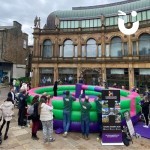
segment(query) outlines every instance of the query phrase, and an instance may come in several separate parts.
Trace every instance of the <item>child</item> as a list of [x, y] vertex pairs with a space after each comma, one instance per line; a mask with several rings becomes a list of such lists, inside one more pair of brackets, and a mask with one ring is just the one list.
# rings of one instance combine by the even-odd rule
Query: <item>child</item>
[[6, 101], [0, 106], [0, 110], [2, 111], [3, 121], [3, 122], [0, 128], [0, 136], [2, 136], [2, 130], [6, 122], [7, 126], [6, 124], [6, 130], [4, 135], [4, 139], [5, 141], [8, 137], [7, 133], [8, 135], [8, 133], [10, 122], [12, 119], [12, 117], [14, 113], [13, 111], [14, 107], [13, 102], [12, 104], [13, 101], [9, 96]]
[[40, 119], [42, 123], [43, 129], [44, 143], [48, 142], [52, 142], [55, 141], [55, 138], [52, 137], [53, 129], [53, 116], [52, 109], [53, 111], [53, 106], [49, 106], [46, 104], [47, 100], [48, 99], [41, 98], [40, 100], [39, 109]]

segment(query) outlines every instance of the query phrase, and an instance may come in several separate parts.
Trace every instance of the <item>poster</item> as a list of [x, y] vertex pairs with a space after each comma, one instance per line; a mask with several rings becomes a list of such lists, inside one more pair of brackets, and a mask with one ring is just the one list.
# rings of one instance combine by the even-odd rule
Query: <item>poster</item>
[[120, 107], [120, 90], [102, 90], [102, 123], [103, 127], [102, 138], [102, 145], [123, 145], [122, 140], [121, 120]]
[[129, 132], [131, 137], [136, 134], [135, 133], [135, 132], [132, 121], [131, 120], [129, 111], [125, 111], [127, 112], [124, 112], [124, 116], [126, 120], [126, 123], [128, 127]]

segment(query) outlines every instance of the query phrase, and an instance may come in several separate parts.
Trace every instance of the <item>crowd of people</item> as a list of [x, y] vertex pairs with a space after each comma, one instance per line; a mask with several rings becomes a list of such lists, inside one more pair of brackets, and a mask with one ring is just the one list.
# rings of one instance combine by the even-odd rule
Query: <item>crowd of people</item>
[[[51, 96], [46, 93], [42, 93], [44, 94], [40, 96], [39, 95], [35, 95], [30, 106], [27, 105], [28, 91], [28, 85], [24, 83], [23, 82], [21, 88], [19, 85], [19, 93], [18, 97], [19, 101], [18, 108], [18, 126], [22, 126], [20, 127], [23, 128], [27, 125], [27, 119], [32, 120], [32, 134], [31, 138], [34, 140], [39, 140], [39, 137], [37, 135], [38, 130], [41, 129], [43, 130], [43, 141], [44, 143], [48, 142], [52, 142], [56, 140], [53, 136], [53, 107], [51, 102], [52, 96]], [[8, 97], [0, 107], [1, 113], [2, 119], [3, 117], [3, 122], [0, 128], [0, 144], [2, 141], [2, 130], [5, 124], [6, 124], [6, 130], [4, 135], [4, 139], [5, 141], [8, 137], [8, 132], [11, 120], [13, 116], [14, 112], [14, 108], [15, 92], [18, 92], [18, 88], [15, 83], [15, 86], [11, 86], [10, 90], [8, 93]], [[81, 128], [82, 138], [88, 141], [89, 137], [90, 115], [90, 111], [92, 107], [89, 101], [89, 97], [85, 96], [84, 100], [82, 99], [83, 95], [83, 91], [82, 89], [79, 97], [79, 101], [81, 108]], [[77, 99], [70, 94], [70, 91], [66, 91], [64, 96], [63, 99], [64, 104], [63, 115], [63, 136], [67, 138], [68, 134], [71, 122], [72, 103], [77, 100]], [[148, 128], [149, 126], [149, 116], [150, 98], [150, 94], [147, 90], [144, 94], [144, 100], [141, 102], [142, 112], [144, 115], [145, 119], [145, 123], [144, 127]], [[102, 134], [102, 108], [101, 99], [102, 101], [101, 95], [98, 95], [94, 100], [96, 105], [98, 122], [99, 126], [99, 133], [98, 138], [101, 138]], [[56, 81], [53, 87], [54, 94], [53, 96], [57, 96], [58, 85], [58, 81]], [[132, 88], [132, 92], [138, 92], [136, 87]], [[29, 108], [30, 110], [31, 108], [33, 109], [31, 114], [27, 114]], [[113, 86], [116, 88], [116, 85]]]

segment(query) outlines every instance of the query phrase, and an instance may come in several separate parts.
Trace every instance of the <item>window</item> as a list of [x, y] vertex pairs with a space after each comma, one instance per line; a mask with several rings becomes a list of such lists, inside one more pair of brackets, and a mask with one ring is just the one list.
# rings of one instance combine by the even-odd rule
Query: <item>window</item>
[[98, 57], [101, 57], [102, 55], [101, 45], [98, 45]]
[[82, 45], [82, 57], [85, 57], [86, 56], [85, 49], [85, 45]]
[[142, 20], [146, 20], [147, 16], [146, 18], [146, 11], [143, 11], [142, 14]]
[[76, 45], [75, 48], [74, 57], [78, 57], [78, 50]]
[[109, 49], [109, 44], [106, 44], [105, 46], [106, 52], [105, 53], [106, 57], [109, 57], [110, 56], [109, 52], [110, 54]]
[[139, 38], [139, 55], [150, 55], [150, 34], [142, 34]]
[[121, 57], [122, 55], [122, 45], [121, 38], [119, 37], [115, 37], [111, 40], [110, 51], [110, 56], [113, 57]]
[[64, 43], [64, 57], [73, 57], [74, 53], [73, 52], [74, 46], [72, 41], [70, 40], [66, 40]]
[[87, 57], [96, 57], [97, 53], [95, 52], [97, 52], [97, 48], [96, 41], [93, 39], [89, 39], [87, 42], [86, 50], [87, 54], [86, 52]]
[[137, 54], [136, 47], [136, 41], [133, 41], [132, 44], [132, 51], [134, 56], [138, 55]]
[[63, 55], [63, 48], [62, 44], [59, 48], [60, 51], [59, 56], [60, 57], [64, 56]]
[[147, 13], [147, 19], [150, 19], [150, 10], [148, 10]]
[[141, 14], [143, 13], [139, 12], [138, 12], [137, 16], [137, 20], [140, 21], [142, 20]]
[[47, 58], [52, 57], [52, 42], [49, 40], [45, 40], [43, 44], [43, 57]]
[[23, 40], [23, 48], [26, 49], [27, 47], [27, 41], [25, 40]]
[[127, 56], [128, 54], [128, 45], [126, 41], [124, 44], [124, 56]]
[[109, 26], [109, 18], [106, 18], [106, 26]]

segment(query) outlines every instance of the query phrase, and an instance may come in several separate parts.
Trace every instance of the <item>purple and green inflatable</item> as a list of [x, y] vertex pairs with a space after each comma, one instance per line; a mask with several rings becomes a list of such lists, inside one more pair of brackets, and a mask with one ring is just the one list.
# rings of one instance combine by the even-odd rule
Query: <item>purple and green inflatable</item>
[[[96, 105], [94, 101], [94, 98], [99, 94], [101, 94], [101, 92], [104, 88], [105, 87], [87, 85], [77, 84], [76, 86], [74, 85], [60, 85], [58, 86], [58, 90], [57, 92], [58, 96], [52, 98], [53, 112], [55, 117], [54, 118], [54, 127], [55, 129], [59, 128], [63, 128], [63, 121], [62, 123], [63, 117], [63, 106], [64, 108], [63, 101], [63, 97], [66, 90], [69, 90], [71, 94], [78, 98], [80, 94], [80, 90], [83, 89], [85, 90], [85, 95], [88, 95], [89, 97], [90, 102], [92, 106], [90, 113], [90, 132], [97, 132], [98, 130], [97, 120]], [[122, 116], [122, 124], [126, 123], [125, 122], [125, 120], [123, 116], [123, 113], [128, 110], [130, 113], [132, 121], [134, 124], [139, 120], [139, 116], [141, 111], [141, 107], [139, 104], [140, 100], [141, 100], [140, 96], [136, 92], [132, 92], [120, 89], [119, 88], [121, 97], [120, 106], [121, 108], [120, 112]], [[81, 129], [80, 121], [81, 115], [80, 108], [80, 104], [78, 100], [76, 100], [72, 105], [71, 123], [70, 130], [73, 131], [80, 131]], [[47, 87], [42, 87], [34, 88], [29, 91], [29, 95], [30, 95], [28, 99], [28, 103], [31, 103], [34, 96], [37, 95], [41, 95], [45, 92], [50, 95], [53, 95], [53, 86], [45, 86]], [[115, 89], [113, 88], [108, 88], [111, 89]]]

